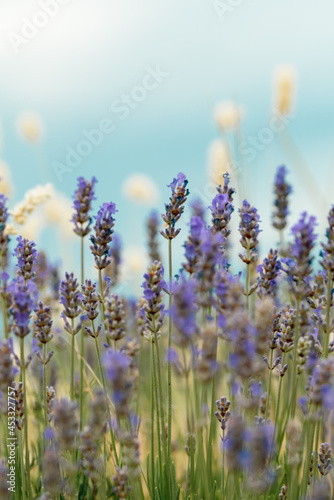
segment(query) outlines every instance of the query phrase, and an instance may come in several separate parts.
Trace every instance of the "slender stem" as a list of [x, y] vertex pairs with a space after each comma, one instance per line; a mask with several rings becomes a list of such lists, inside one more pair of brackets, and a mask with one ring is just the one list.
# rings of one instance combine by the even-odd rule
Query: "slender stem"
[[152, 375], [151, 380], [151, 466], [152, 496], [155, 500], [155, 464], [154, 443], [154, 406], [155, 400], [154, 389], [155, 391], [154, 382], [154, 370], [155, 368], [153, 362], [153, 355], [154, 347], [152, 344], [151, 363], [151, 371]]
[[[250, 282], [250, 272], [251, 270], [250, 265], [251, 267], [250, 263], [247, 263], [246, 266], [246, 304], [248, 316], [250, 317], [250, 302], [249, 298]], [[250, 250], [247, 246], [247, 258], [249, 262], [250, 256]]]
[[[80, 432], [82, 431], [83, 423], [83, 412], [84, 402], [83, 383], [84, 375], [83, 377], [84, 367], [84, 339], [85, 337], [84, 328], [81, 329], [80, 350], [80, 356], [81, 354], [80, 363], [80, 394], [79, 403], [80, 425]], [[84, 238], [85, 237], [81, 236], [81, 284], [84, 284]]]
[[225, 499], [225, 430], [223, 430], [223, 437], [222, 444], [223, 442], [222, 453], [222, 496], [223, 500]]
[[[167, 469], [171, 479], [171, 446], [172, 424], [172, 366], [170, 361], [168, 361], [168, 432], [167, 455]], [[169, 239], [168, 253], [169, 263], [169, 311], [171, 311], [172, 301], [172, 241], [173, 240]], [[169, 312], [168, 333], [168, 350], [170, 351], [172, 343], [172, 318]]]
[[304, 471], [302, 489], [301, 496], [303, 499], [306, 494], [308, 485], [309, 473], [310, 463], [313, 446], [313, 442], [315, 429], [315, 423], [316, 422], [313, 421], [309, 422], [309, 432], [307, 432], [307, 446], [305, 459], [304, 466]]
[[43, 347], [43, 394], [44, 414], [44, 426], [46, 429], [47, 425], [47, 406], [46, 387], [46, 345], [44, 342]]
[[[95, 326], [93, 321], [91, 321], [92, 325], [93, 332], [95, 336], [95, 343], [98, 362], [99, 368], [101, 375], [101, 379], [104, 391], [106, 396], [107, 396], [106, 384], [105, 381], [103, 369], [102, 365], [101, 360], [100, 350], [98, 342], [98, 338], [96, 337], [96, 333]], [[112, 428], [110, 426], [110, 432], [111, 442], [113, 450], [115, 457], [116, 464], [118, 467], [119, 463], [117, 452], [114, 435]], [[109, 422], [111, 425], [111, 414], [110, 409], [108, 404]]]
[[22, 480], [22, 498], [25, 498], [26, 492], [26, 478], [24, 464], [24, 434], [23, 430], [21, 430], [19, 436], [20, 434], [20, 451], [19, 449], [20, 459], [21, 474]]
[[[21, 369], [23, 388], [23, 395], [25, 416], [24, 427], [25, 454], [25, 469], [27, 474], [27, 482], [28, 498], [31, 499], [31, 492], [30, 471], [30, 460], [29, 456], [28, 435], [28, 414], [29, 414], [27, 406], [27, 397], [26, 392], [27, 388], [26, 383], [26, 371], [25, 364], [24, 343], [24, 339], [23, 336], [20, 340], [20, 349], [21, 365]], [[25, 471], [22, 471], [24, 475]]]
[[[98, 268], [99, 289], [99, 292], [101, 296], [101, 308], [100, 308], [102, 316], [102, 323], [105, 330], [105, 307], [103, 289], [103, 283], [102, 270]], [[106, 336], [106, 340], [109, 346], [110, 346], [110, 340], [108, 336]]]
[[[216, 399], [215, 398], [216, 378], [215, 373], [212, 380], [211, 395], [211, 409], [209, 419], [210, 417], [209, 434], [207, 446], [207, 470], [209, 477], [210, 485], [212, 481], [212, 459], [213, 441], [216, 419], [214, 412]], [[216, 362], [216, 355], [214, 360]]]
[[[280, 402], [281, 396], [282, 382], [283, 378], [281, 375], [279, 381], [278, 394], [277, 399], [275, 412], [274, 427], [273, 435], [272, 439], [271, 452], [272, 453], [275, 441], [276, 434], [278, 421]], [[282, 362], [282, 366], [283, 368], [284, 364], [285, 353], [283, 353]]]
[[294, 345], [294, 349], [293, 364], [292, 368], [293, 372], [292, 383], [292, 387], [293, 389], [291, 397], [291, 417], [293, 418], [295, 417], [296, 405], [297, 383], [298, 379], [297, 378], [297, 348], [299, 336], [300, 328], [300, 300], [301, 299], [297, 298], [296, 303], [296, 319], [295, 324]]
[[74, 401], [74, 361], [75, 341], [75, 337], [73, 333], [74, 325], [74, 321], [72, 318], [72, 329], [71, 348], [71, 385], [70, 392], [71, 400]]
[[326, 358], [328, 357], [329, 345], [331, 329], [331, 310], [332, 304], [331, 306], [332, 298], [332, 288], [333, 282], [332, 278], [331, 273], [329, 270], [327, 273], [327, 280], [326, 313], [326, 327], [324, 343], [324, 357]]
[[4, 297], [2, 295], [1, 297], [1, 304], [3, 319], [3, 323], [4, 329], [5, 337], [8, 341], [9, 335], [7, 320], [7, 309]]
[[265, 416], [265, 420], [266, 422], [269, 416], [270, 403], [271, 391], [272, 372], [273, 358], [273, 349], [271, 349], [270, 356], [270, 366], [269, 375], [268, 392], [266, 410]]
[[152, 344], [152, 357], [153, 379], [155, 393], [156, 409], [157, 434], [158, 450], [158, 455], [160, 475], [160, 482], [163, 483], [162, 475], [163, 471], [162, 464], [162, 459], [160, 441], [162, 438], [163, 447], [165, 451], [165, 447], [164, 441], [165, 443], [164, 427], [160, 431], [160, 421], [159, 396], [158, 394], [159, 392], [157, 384], [156, 370], [155, 353], [154, 347]]

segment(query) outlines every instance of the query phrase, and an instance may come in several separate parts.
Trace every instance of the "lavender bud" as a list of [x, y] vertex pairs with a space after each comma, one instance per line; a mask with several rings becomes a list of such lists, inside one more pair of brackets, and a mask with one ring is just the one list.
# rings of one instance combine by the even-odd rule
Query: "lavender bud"
[[114, 203], [104, 203], [100, 208], [96, 217], [95, 217], [94, 233], [90, 237], [92, 244], [90, 248], [95, 260], [95, 267], [98, 269], [104, 269], [111, 263], [110, 252], [110, 244], [112, 240], [113, 229], [115, 222], [113, 216], [117, 211]]
[[318, 462], [317, 466], [319, 471], [322, 476], [326, 476], [330, 472], [332, 468], [331, 461], [331, 453], [332, 451], [330, 445], [327, 443], [322, 443], [319, 449], [318, 458]]
[[81, 285], [82, 293], [82, 305], [83, 309], [89, 320], [94, 321], [99, 314], [97, 309], [99, 302], [98, 297], [96, 293], [96, 283], [94, 283], [89, 279], [85, 281], [85, 285]]
[[172, 192], [169, 203], [165, 204], [166, 213], [161, 215], [167, 227], [159, 233], [167, 239], [174, 239], [179, 233], [181, 229], [175, 229], [175, 225], [180, 218], [184, 210], [184, 204], [189, 194], [189, 190], [187, 188], [188, 181], [183, 173], [179, 173], [170, 185], [166, 186], [171, 188]]
[[19, 277], [12, 282], [8, 288], [12, 296], [12, 303], [9, 311], [13, 319], [12, 329], [15, 335], [21, 338], [23, 338], [30, 333], [29, 322], [30, 324], [30, 317], [33, 310], [34, 302], [32, 298], [36, 292], [36, 287], [32, 281], [25, 282], [23, 277]]
[[76, 413], [77, 407], [76, 403], [66, 399], [59, 400], [54, 400], [52, 407], [52, 416], [56, 430], [57, 442], [61, 451], [71, 451], [76, 449], [76, 440], [78, 429], [78, 421]]
[[14, 251], [14, 255], [18, 258], [17, 268], [17, 275], [24, 278], [25, 282], [36, 277], [35, 268], [36, 267], [37, 251], [35, 247], [36, 246], [34, 242], [19, 236], [17, 239], [17, 245]]
[[122, 339], [127, 335], [125, 330], [126, 324], [125, 312], [122, 300], [116, 294], [112, 294], [105, 300], [106, 318], [106, 336], [111, 339], [115, 341]]
[[49, 342], [54, 337], [51, 333], [52, 321], [50, 313], [50, 306], [44, 305], [40, 300], [35, 310], [35, 318], [34, 322], [35, 326], [35, 336], [41, 343], [45, 344]]
[[78, 177], [78, 186], [73, 197], [74, 201], [73, 207], [75, 211], [73, 215], [72, 221], [74, 224], [74, 232], [82, 237], [86, 236], [90, 231], [90, 227], [92, 220], [90, 215], [91, 205], [93, 200], [95, 199], [94, 194], [94, 186], [97, 181], [94, 176], [89, 182], [82, 177]]
[[287, 223], [288, 207], [288, 197], [292, 190], [291, 186], [285, 182], [285, 178], [287, 171], [286, 166], [282, 166], [278, 168], [275, 180], [274, 188], [275, 196], [274, 204], [275, 208], [273, 216], [273, 225], [276, 229], [280, 230], [284, 229]]
[[147, 221], [148, 240], [149, 252], [149, 256], [151, 261], [161, 261], [161, 258], [159, 250], [158, 237], [159, 231], [158, 227], [159, 223], [158, 213], [156, 211], [152, 211]]
[[260, 230], [259, 226], [260, 218], [255, 207], [251, 206], [247, 200], [244, 200], [242, 207], [239, 211], [240, 217], [239, 231], [241, 235], [240, 242], [243, 248], [247, 249], [247, 254], [239, 255], [240, 259], [247, 264], [249, 264], [255, 261], [257, 257], [256, 248], [258, 244], [258, 237]]
[[116, 466], [116, 471], [114, 477], [113, 475], [114, 485], [113, 490], [117, 497], [121, 499], [126, 499], [131, 491], [131, 487], [127, 484], [129, 480], [127, 467], [125, 466], [121, 468], [117, 467]]

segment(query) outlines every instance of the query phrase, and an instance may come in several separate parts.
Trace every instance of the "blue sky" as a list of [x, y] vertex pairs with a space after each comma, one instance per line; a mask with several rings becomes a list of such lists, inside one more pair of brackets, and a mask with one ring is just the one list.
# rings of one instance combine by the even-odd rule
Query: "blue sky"
[[[243, 136], [256, 135], [268, 122], [272, 105], [272, 76], [276, 66], [285, 62], [295, 66], [298, 76], [295, 115], [287, 131], [313, 173], [327, 206], [331, 203], [334, 159], [334, 95], [334, 68], [330, 61], [334, 46], [333, 18], [334, 5], [330, 0], [301, 2], [253, 0], [219, 2], [228, 6], [225, 16], [219, 16], [213, 2], [188, 0], [163, 2], [148, 0], [98, 0], [63, 0], [56, 13], [25, 42], [13, 42], [13, 33], [21, 36], [26, 20], [33, 21], [46, 2], [17, 0], [13, 2], [2, 2], [0, 8], [0, 60], [2, 69], [0, 83], [0, 116], [3, 128], [2, 158], [9, 164], [16, 188], [15, 199], [20, 199], [28, 188], [40, 183], [51, 182], [69, 197], [74, 190], [77, 176], [95, 176], [100, 180], [97, 188], [98, 202], [113, 200], [118, 206], [118, 228], [128, 246], [143, 240], [143, 221], [149, 209], [126, 199], [120, 188], [127, 177], [140, 171], [148, 175], [158, 184], [161, 196], [156, 206], [161, 210], [168, 192], [165, 186], [181, 169], [189, 176], [191, 191], [201, 190], [206, 178], [207, 151], [210, 142], [218, 136], [212, 117], [213, 105], [222, 100], [237, 100], [244, 109]], [[286, 162], [294, 185], [293, 218], [304, 208], [316, 213], [319, 198], [312, 199], [312, 184], [305, 189], [303, 167], [292, 152], [284, 153], [277, 137], [249, 166], [249, 200], [258, 207], [265, 226], [269, 224], [272, 199], [272, 182], [276, 166]], [[76, 147], [83, 138], [83, 130], [92, 130], [105, 118], [113, 120], [115, 128], [73, 171], [66, 174], [60, 183], [52, 166], [64, 160], [67, 147]], [[143, 83], [148, 68], [158, 67], [167, 75], [123, 121], [111, 109], [113, 102]], [[25, 109], [36, 111], [43, 118], [45, 133], [42, 143], [35, 145], [23, 142], [17, 134], [15, 124], [18, 114]], [[323, 224], [326, 210], [321, 209], [319, 215]], [[275, 236], [268, 230], [269, 240]]]

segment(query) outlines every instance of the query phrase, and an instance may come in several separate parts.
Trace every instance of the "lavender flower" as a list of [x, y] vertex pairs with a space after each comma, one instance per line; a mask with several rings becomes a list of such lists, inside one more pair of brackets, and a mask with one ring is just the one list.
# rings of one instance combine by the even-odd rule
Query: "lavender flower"
[[122, 300], [116, 294], [112, 294], [105, 300], [106, 316], [106, 336], [111, 339], [115, 341], [122, 339], [126, 335], [125, 326], [126, 328], [125, 312]]
[[330, 445], [327, 443], [322, 443], [319, 449], [318, 458], [318, 469], [321, 475], [324, 476], [328, 475], [332, 468], [331, 461], [331, 453], [332, 451]]
[[225, 193], [220, 193], [215, 196], [212, 203], [209, 207], [212, 215], [212, 228], [213, 232], [220, 232], [225, 240], [229, 235], [231, 231], [227, 228], [229, 223], [234, 209], [232, 204], [230, 201], [228, 194], [224, 192]]
[[175, 229], [175, 225], [180, 218], [184, 210], [184, 204], [189, 194], [189, 191], [186, 186], [187, 186], [188, 182], [185, 175], [183, 173], [179, 173], [176, 178], [174, 178], [172, 183], [166, 187], [171, 187], [172, 193], [169, 204], [165, 204], [166, 213], [161, 215], [167, 227], [164, 231], [160, 231], [161, 235], [170, 240], [175, 238], [179, 233], [181, 229]]
[[90, 238], [92, 245], [90, 248], [94, 256], [96, 268], [99, 269], [104, 269], [110, 264], [111, 260], [109, 253], [110, 251], [110, 243], [112, 240], [113, 229], [115, 221], [113, 216], [117, 211], [114, 203], [104, 203], [100, 208], [96, 217], [95, 216], [94, 234]]
[[35, 243], [26, 239], [19, 236], [17, 239], [17, 245], [14, 251], [14, 255], [18, 258], [17, 267], [17, 275], [23, 277], [25, 281], [36, 278], [35, 270], [36, 266], [37, 252]]
[[241, 236], [240, 242], [242, 247], [246, 249], [247, 253], [243, 255], [239, 253], [239, 256], [244, 263], [249, 264], [255, 261], [257, 257], [256, 248], [258, 244], [258, 237], [260, 230], [259, 226], [260, 218], [257, 212], [257, 209], [250, 205], [247, 200], [243, 200], [243, 205], [241, 209], [239, 209], [240, 219], [239, 229]]
[[59, 456], [56, 450], [52, 448], [50, 448], [45, 451], [43, 459], [43, 479], [44, 491], [49, 495], [51, 495], [46, 498], [56, 498], [62, 491], [64, 486], [63, 482], [61, 478], [60, 469], [60, 465]]
[[325, 410], [328, 406], [328, 397], [330, 394], [333, 386], [334, 380], [334, 358], [329, 358], [327, 359], [321, 359], [319, 363], [315, 368], [312, 376], [310, 379], [309, 387], [307, 389], [308, 396], [310, 401], [314, 406], [316, 408], [320, 410]]
[[157, 236], [158, 236], [159, 232], [158, 225], [159, 227], [159, 219], [157, 211], [152, 211], [147, 221], [148, 240], [149, 252], [149, 256], [151, 261], [161, 261]]
[[11, 294], [12, 300], [12, 304], [9, 311], [13, 319], [12, 329], [15, 335], [22, 338], [30, 333], [29, 322], [30, 324], [30, 317], [34, 307], [34, 302], [33, 298], [36, 293], [36, 288], [33, 282], [29, 280], [26, 283], [22, 275], [12, 282], [8, 288]]
[[197, 266], [201, 256], [200, 247], [202, 239], [202, 235], [205, 230], [205, 224], [202, 218], [197, 216], [193, 216], [189, 224], [190, 228], [190, 233], [187, 240], [184, 245], [185, 253], [186, 263], [182, 264], [183, 268], [190, 274], [195, 273]]
[[218, 339], [217, 330], [215, 325], [210, 321], [200, 332], [200, 338], [202, 342], [201, 348], [195, 361], [195, 366], [198, 378], [201, 382], [206, 383], [210, 382], [218, 370], [219, 366], [216, 360], [217, 345]]
[[239, 414], [235, 414], [230, 418], [229, 431], [225, 443], [227, 458], [227, 463], [230, 471], [235, 473], [241, 471], [247, 466], [248, 462], [248, 455], [245, 448], [247, 441], [247, 433], [245, 425], [243, 418]]
[[299, 221], [292, 229], [292, 233], [295, 239], [291, 247], [291, 255], [296, 264], [294, 271], [296, 276], [304, 277], [310, 275], [312, 270], [311, 267], [312, 260], [311, 253], [316, 241], [316, 235], [314, 232], [315, 226], [317, 225], [315, 216], [310, 216], [307, 220], [307, 213], [303, 212]]
[[285, 177], [287, 173], [286, 167], [282, 165], [278, 169], [276, 174], [274, 187], [275, 197], [274, 203], [275, 209], [273, 216], [273, 225], [276, 229], [280, 230], [284, 229], [287, 223], [288, 207], [288, 197], [292, 190], [291, 186], [286, 183]]
[[231, 415], [230, 406], [231, 402], [226, 399], [228, 398], [224, 397], [221, 397], [220, 401], [218, 400], [216, 401], [217, 411], [215, 411], [215, 415], [219, 422], [220, 422], [220, 426], [223, 432], [225, 431], [227, 422], [229, 419]]
[[202, 234], [200, 249], [201, 253], [201, 258], [198, 263], [196, 269], [199, 285], [199, 291], [201, 294], [201, 305], [211, 306], [213, 302], [213, 292], [215, 285], [215, 277], [217, 266], [221, 266], [225, 263], [222, 258], [221, 246], [223, 242], [223, 236], [219, 233], [214, 233], [209, 230], [205, 230]]
[[[60, 302], [63, 306], [63, 310], [60, 316], [63, 318], [65, 325], [64, 327], [67, 332], [72, 335], [76, 335], [81, 329], [83, 322], [88, 318], [84, 315], [80, 318], [80, 322], [74, 327], [73, 320], [82, 313], [81, 305], [82, 307], [82, 296], [78, 289], [79, 287], [78, 281], [74, 277], [74, 273], [65, 273], [65, 280], [62, 280], [60, 286]], [[68, 321], [67, 318], [71, 318], [71, 325]]]
[[45, 344], [49, 342], [54, 337], [51, 333], [51, 329], [53, 321], [52, 321], [50, 313], [50, 306], [45, 306], [40, 300], [35, 310], [35, 318], [34, 322], [35, 326], [35, 336], [41, 343]]
[[161, 327], [164, 315], [164, 304], [162, 303], [163, 293], [167, 286], [164, 277], [164, 268], [160, 262], [155, 261], [154, 263], [149, 266], [147, 273], [144, 274], [145, 281], [143, 282], [142, 287], [144, 290], [144, 296], [145, 302], [141, 310], [142, 314], [146, 319], [145, 332], [145, 337], [152, 342], [154, 341], [154, 333], [158, 334]]
[[130, 364], [130, 359], [123, 352], [115, 351], [108, 349], [106, 353], [103, 357], [103, 366], [104, 364], [107, 379], [111, 384], [113, 392], [113, 400], [115, 407], [116, 414], [119, 416], [125, 416], [129, 415], [129, 407], [132, 388], [132, 383], [128, 376]]
[[23, 388], [23, 384], [24, 383], [20, 382], [18, 384], [14, 384], [15, 400], [15, 424], [18, 430], [22, 430], [22, 429], [24, 425], [25, 417], [24, 396]]
[[269, 252], [268, 257], [264, 258], [263, 263], [256, 268], [259, 274], [258, 281], [259, 288], [257, 293], [260, 297], [264, 297], [266, 295], [271, 295], [275, 298], [277, 291], [277, 282], [276, 280], [280, 273], [281, 266], [277, 250], [272, 250], [272, 248]]
[[117, 467], [116, 467], [115, 471], [116, 471], [114, 476], [113, 477], [114, 484], [113, 489], [114, 492], [117, 497], [121, 499], [124, 499], [128, 497], [130, 492], [131, 492], [131, 487], [132, 486], [128, 485], [129, 478], [128, 474], [128, 470], [126, 466], [121, 467], [123, 468]]
[[55, 400], [52, 409], [52, 416], [56, 431], [56, 440], [60, 450], [64, 452], [74, 450], [76, 449], [76, 439], [78, 431], [77, 404], [67, 399]]
[[197, 284], [195, 280], [191, 279], [187, 280], [183, 277], [180, 281], [173, 286], [173, 303], [170, 311], [176, 330], [176, 337], [175, 342], [182, 347], [186, 347], [191, 343], [194, 336], [197, 331], [196, 318], [196, 313], [198, 308], [196, 304], [196, 290]]
[[81, 294], [78, 289], [79, 285], [77, 280], [74, 277], [74, 273], [65, 273], [65, 280], [62, 280], [60, 286], [60, 302], [64, 308], [63, 314], [67, 317], [73, 319], [77, 317], [81, 312]]
[[82, 306], [88, 319], [92, 321], [97, 317], [99, 313], [97, 309], [99, 302], [98, 297], [96, 293], [96, 283], [94, 283], [89, 279], [85, 281], [85, 285], [81, 285], [82, 293]]
[[82, 177], [78, 177], [78, 186], [73, 197], [74, 201], [73, 207], [75, 211], [73, 215], [72, 221], [74, 224], [74, 232], [80, 236], [83, 237], [89, 234], [92, 220], [90, 215], [91, 205], [93, 200], [95, 199], [94, 194], [94, 187], [97, 181], [95, 177], [92, 177], [91, 181], [86, 180]]

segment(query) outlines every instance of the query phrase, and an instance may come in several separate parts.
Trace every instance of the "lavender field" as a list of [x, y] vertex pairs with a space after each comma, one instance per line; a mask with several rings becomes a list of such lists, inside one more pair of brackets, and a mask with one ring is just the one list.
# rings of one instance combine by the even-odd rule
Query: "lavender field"
[[[114, 203], [107, 201], [94, 213], [98, 181], [79, 177], [73, 197], [72, 229], [80, 242], [81, 273], [76, 277], [70, 269], [63, 277], [33, 241], [16, 236], [14, 253], [9, 251], [7, 198], [1, 194], [1, 301], [3, 338], [0, 347], [1, 419], [1, 498], [80, 499], [116, 498], [139, 499], [332, 499], [333, 490], [331, 451], [334, 435], [333, 287], [334, 269], [334, 206], [329, 210], [326, 234], [317, 235], [317, 220], [306, 212], [288, 229], [289, 200], [293, 195], [286, 166], [278, 167], [272, 191], [272, 221], [280, 243], [260, 262], [257, 250], [262, 233], [259, 211], [246, 200], [238, 207], [228, 172], [224, 174], [209, 208], [191, 197], [191, 179], [179, 172], [166, 189], [166, 202], [161, 214], [153, 212], [147, 221], [147, 240], [150, 262], [142, 280], [142, 294], [134, 301], [113, 292], [119, 278], [120, 249], [114, 236], [118, 213]], [[181, 269], [173, 268], [173, 246], [177, 238], [184, 238], [184, 254]], [[238, 219], [240, 242], [238, 251], [230, 244], [230, 223], [232, 218]], [[237, 274], [229, 262], [232, 252], [238, 252], [243, 270]], [[88, 274], [84, 266], [86, 252], [94, 262], [96, 272]], [[180, 232], [179, 223], [189, 213], [186, 232]], [[168, 246], [168, 261], [162, 264], [160, 250]]]

